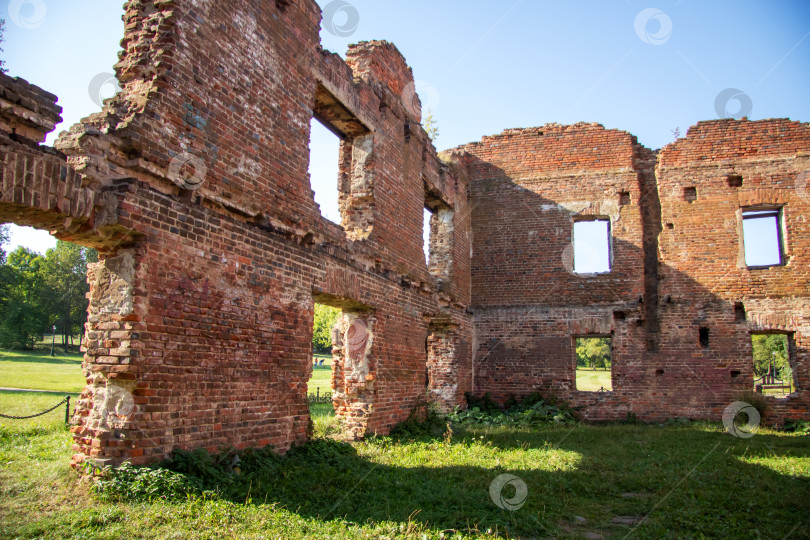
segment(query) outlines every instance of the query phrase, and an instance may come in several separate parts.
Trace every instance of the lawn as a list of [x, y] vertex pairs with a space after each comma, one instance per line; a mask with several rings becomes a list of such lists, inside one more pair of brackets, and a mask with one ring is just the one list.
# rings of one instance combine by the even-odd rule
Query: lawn
[[576, 372], [576, 389], [586, 391], [598, 391], [602, 388], [608, 391], [612, 389], [611, 374], [611, 370], [597, 370], [589, 368], [577, 367]]
[[331, 355], [322, 355], [316, 354], [315, 356], [318, 360], [323, 359], [324, 361], [323, 365], [315, 367], [313, 369], [312, 375], [308, 384], [308, 392], [312, 394], [316, 394], [316, 388], [319, 389], [319, 393], [322, 395], [328, 392], [332, 393], [331, 383], [332, 379], [331, 362]]
[[[71, 438], [57, 418], [0, 425], [0, 538], [415, 538], [582, 538], [587, 532], [607, 538], [801, 538], [810, 536], [810, 438], [764, 430], [748, 440], [732, 437], [717, 424], [695, 423], [683, 426], [609, 425], [550, 426], [534, 429], [455, 427], [450, 436], [412, 440], [374, 437], [357, 443], [340, 442], [326, 436], [336, 428], [328, 406], [313, 406], [317, 438], [256, 470], [243, 463], [243, 470], [229, 480], [231, 492], [244, 495], [217, 498], [193, 496], [176, 502], [102, 502], [68, 468]], [[505, 472], [513, 475], [526, 486], [525, 504], [512, 511], [496, 506], [489, 492], [494, 479]], [[517, 492], [513, 484], [505, 487], [501, 496], [510, 500]]]
[[[81, 371], [82, 353], [61, 353], [57, 342], [56, 355], [51, 357], [48, 343], [42, 342], [33, 351], [17, 351], [0, 349], [0, 387], [47, 390], [49, 391], [75, 393], [81, 392], [86, 383]], [[319, 387], [321, 394], [331, 391], [331, 355], [316, 354], [315, 358], [325, 360], [322, 366], [315, 367], [309, 385], [309, 391], [314, 394]]]
[[81, 391], [86, 382], [81, 370], [81, 365], [83, 357], [82, 353], [64, 353], [57, 347], [54, 358], [50, 356], [50, 349], [43, 346], [39, 346], [31, 351], [24, 351], [0, 350], [0, 387], [4, 387], [47, 390], [51, 391], [76, 393]]

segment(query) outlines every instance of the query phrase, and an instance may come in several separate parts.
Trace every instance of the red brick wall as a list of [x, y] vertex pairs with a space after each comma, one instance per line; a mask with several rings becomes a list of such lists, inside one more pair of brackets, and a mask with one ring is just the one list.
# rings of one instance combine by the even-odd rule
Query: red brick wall
[[[575, 402], [591, 397], [575, 390], [573, 335], [614, 335], [614, 360], [624, 367], [615, 370], [614, 388], [621, 388], [631, 362], [639, 355], [644, 343], [643, 333], [638, 330], [645, 284], [644, 271], [644, 229], [642, 221], [642, 185], [636, 165], [637, 143], [632, 135], [593, 124], [555, 125], [509, 131], [463, 147], [472, 194], [472, 230], [473, 244], [471, 301], [475, 324], [474, 389], [479, 393], [490, 392], [500, 400], [510, 394], [523, 395], [535, 390], [548, 391]], [[609, 217], [612, 231], [612, 264], [610, 273], [590, 275], [574, 274], [572, 263], [573, 221], [587, 216]]]
[[[695, 407], [719, 407], [743, 389], [749, 389], [754, 379], [750, 331], [772, 331], [793, 332], [795, 341], [794, 377], [800, 391], [786, 399], [771, 398], [775, 418], [807, 415], [810, 362], [808, 358], [808, 299], [810, 288], [810, 228], [806, 220], [810, 207], [802, 172], [810, 169], [810, 125], [785, 119], [759, 120], [724, 120], [701, 122], [689, 129], [687, 136], [663, 148], [657, 170], [663, 227], [660, 239], [662, 352], [684, 363], [685, 369], [671, 361], [667, 372], [689, 372], [693, 379], [678, 383], [688, 389]], [[748, 269], [744, 262], [741, 208], [759, 205], [781, 206], [786, 264], [765, 269]], [[699, 327], [710, 328], [710, 346], [706, 350], [697, 344]], [[747, 320], [735, 320], [734, 303], [743, 304]], [[684, 201], [684, 189], [694, 187], [697, 195], [693, 202]], [[728, 176], [742, 176], [742, 187], [729, 186]]]
[[[750, 331], [780, 331], [793, 333], [798, 394], [774, 403], [774, 419], [808, 415], [808, 240], [807, 213], [808, 125], [785, 120], [702, 122], [658, 154], [640, 146], [631, 134], [590, 124], [510, 130], [438, 156], [421, 126], [419, 104], [411, 100], [412, 71], [394, 45], [377, 41], [353, 45], [346, 59], [319, 49], [317, 5], [312, 1], [264, 3], [130, 0], [125, 6], [126, 34], [117, 73], [124, 90], [96, 113], [60, 136], [57, 150], [37, 145], [58, 112], [52, 95], [19, 80], [0, 77], [0, 97], [10, 103], [0, 119], [1, 219], [52, 230], [61, 238], [101, 249], [101, 261], [87, 271], [91, 287], [84, 370], [88, 382], [74, 415], [75, 462], [146, 462], [164, 457], [176, 448], [271, 445], [281, 452], [306, 439], [310, 423], [306, 400], [314, 301], [341, 307], [342, 344], [335, 345], [335, 404], [353, 436], [386, 432], [427, 396], [447, 409], [463, 403], [464, 391], [491, 392], [499, 399], [540, 389], [568, 399], [592, 419], [618, 419], [631, 412], [648, 421], [675, 416], [714, 417], [751, 381]], [[319, 115], [344, 133], [338, 188], [343, 227], [320, 217], [307, 174], [310, 118]], [[787, 265], [753, 271], [740, 265], [739, 208], [762, 203], [783, 205]], [[572, 221], [595, 215], [612, 220], [612, 272], [586, 276], [571, 273]], [[574, 389], [574, 336], [610, 335], [613, 347], [613, 392], [595, 394]], [[422, 212], [426, 204], [443, 215], [429, 268], [422, 253]], [[353, 323], [367, 331], [361, 348], [348, 343]], [[696, 343], [701, 325], [712, 331], [708, 349]], [[744, 186], [730, 189], [724, 177], [742, 174]], [[696, 200], [683, 201], [683, 187], [696, 187]], [[738, 320], [734, 304], [743, 303], [748, 319]], [[36, 113], [42, 121], [29, 126], [22, 118]]]
[[[133, 0], [125, 5], [126, 34], [117, 73], [124, 91], [105, 103], [104, 110], [62, 134], [56, 146], [67, 155], [33, 145], [33, 155], [52, 153], [75, 182], [105, 213], [101, 224], [90, 209], [37, 205], [60, 168], [52, 167], [38, 184], [27, 184], [27, 173], [6, 165], [3, 182], [32, 189], [31, 199], [0, 199], [0, 214], [36, 227], [64, 221], [72, 212], [81, 217], [82, 228], [69, 228], [62, 237], [81, 243], [106, 246], [100, 263], [90, 270], [91, 298], [84, 369], [89, 380], [75, 414], [75, 463], [91, 458], [101, 463], [146, 462], [164, 457], [175, 448], [270, 445], [281, 451], [306, 439], [309, 421], [305, 387], [312, 369], [310, 356], [314, 300], [330, 303], [366, 321], [371, 334], [362, 381], [337, 377], [338, 412], [351, 423], [351, 434], [384, 433], [407, 415], [448, 372], [428, 372], [427, 327], [449, 320], [456, 329], [453, 345], [470, 358], [468, 200], [464, 170], [441, 162], [422, 128], [412, 103], [402, 103], [413, 76], [396, 48], [384, 42], [361, 43], [351, 48], [347, 62], [318, 48], [319, 11], [315, 2], [246, 4], [235, 0], [202, 6]], [[346, 135], [339, 188], [342, 200], [367, 204], [368, 234], [358, 233], [355, 221], [344, 215], [346, 230], [320, 217], [307, 176], [310, 118], [327, 107], [349, 116], [341, 125], [359, 128]], [[440, 282], [429, 273], [422, 251], [422, 218], [427, 186], [453, 211], [455, 236], [448, 250], [453, 270]], [[471, 381], [461, 372], [445, 407], [459, 404]], [[198, 167], [176, 166], [187, 158]], [[469, 359], [458, 364], [469, 371]]]
[[[793, 360], [799, 392], [786, 399], [773, 399], [773, 419], [807, 415], [808, 356], [806, 351], [808, 320], [807, 204], [805, 171], [809, 169], [810, 125], [787, 120], [745, 121], [724, 120], [700, 123], [657, 155], [637, 144], [632, 135], [590, 124], [511, 130], [458, 149], [468, 169], [473, 211], [472, 306], [475, 324], [474, 387], [477, 393], [489, 392], [498, 399], [538, 390], [550, 392], [583, 407], [587, 419], [618, 419], [630, 412], [647, 421], [679, 416], [719, 418], [723, 409], [754, 382], [750, 332], [755, 331], [792, 332], [796, 346]], [[742, 257], [740, 208], [760, 204], [783, 206], [786, 265], [764, 270], [746, 269]], [[611, 216], [614, 258], [611, 273], [585, 277], [572, 274], [565, 253], [571, 240], [572, 220], [584, 214]], [[574, 337], [582, 335], [610, 335], [613, 348], [613, 392], [596, 394], [575, 390]], [[706, 349], [697, 342], [700, 327], [710, 328], [710, 345]], [[735, 320], [735, 302], [745, 305], [749, 321]], [[728, 187], [728, 175], [743, 175], [743, 187]], [[684, 187], [696, 187], [697, 199], [691, 203], [684, 200]]]

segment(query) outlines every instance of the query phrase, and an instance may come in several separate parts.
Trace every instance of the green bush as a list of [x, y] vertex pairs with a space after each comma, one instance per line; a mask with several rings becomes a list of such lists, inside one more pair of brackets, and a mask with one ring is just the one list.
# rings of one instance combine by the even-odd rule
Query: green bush
[[104, 469], [102, 476], [94, 485], [94, 490], [103, 501], [148, 501], [162, 500], [169, 501], [186, 499], [191, 495], [199, 495], [202, 491], [197, 480], [161, 467], [136, 467], [127, 462], [117, 468]]
[[783, 427], [783, 431], [790, 433], [801, 433], [806, 435], [810, 435], [810, 421], [805, 421], [798, 419], [786, 419]]
[[483, 398], [467, 397], [469, 406], [467, 410], [456, 409], [448, 418], [455, 424], [460, 425], [489, 425], [523, 427], [530, 427], [543, 425], [551, 423], [572, 424], [576, 422], [573, 410], [567, 405], [546, 400], [540, 393], [535, 392], [526, 396], [520, 401], [513, 397], [509, 398], [504, 407], [498, 406], [487, 393]]

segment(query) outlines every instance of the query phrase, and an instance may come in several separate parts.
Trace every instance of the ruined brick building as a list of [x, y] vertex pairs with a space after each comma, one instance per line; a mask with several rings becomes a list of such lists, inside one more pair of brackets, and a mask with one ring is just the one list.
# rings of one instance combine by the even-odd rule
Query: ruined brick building
[[[808, 417], [810, 374], [810, 195], [806, 192], [810, 159], [810, 124], [781, 119], [704, 121], [661, 151], [646, 150], [631, 134], [590, 124], [511, 130], [438, 155], [420, 124], [421, 112], [410, 69], [393, 44], [375, 41], [352, 46], [344, 59], [319, 47], [320, 11], [314, 0], [239, 1], [129, 0], [125, 6], [125, 34], [116, 73], [123, 90], [96, 113], [61, 134], [53, 149], [39, 144], [60, 120], [55, 96], [21, 80], [3, 76], [0, 99], [1, 220], [49, 230], [58, 238], [99, 249], [101, 261], [87, 270], [90, 289], [84, 370], [88, 381], [73, 418], [75, 462], [140, 463], [164, 457], [174, 448], [270, 445], [281, 451], [308, 438], [307, 381], [309, 377], [314, 301], [343, 309], [334, 351], [335, 406], [351, 436], [386, 432], [426, 396], [446, 408], [463, 404], [465, 391], [505, 398], [540, 390], [581, 406], [585, 419], [623, 419], [629, 411], [649, 422], [677, 416], [716, 419], [740, 391], [752, 389], [751, 332], [777, 332], [789, 335], [796, 392], [774, 402], [769, 422]], [[308, 178], [310, 121], [314, 116], [340, 135], [340, 227], [320, 216]], [[612, 338], [612, 392], [583, 392], [575, 389], [574, 338], [594, 335]], [[611, 271], [584, 275], [571, 271], [571, 244], [575, 222], [600, 219], [610, 226]], [[746, 266], [742, 221], [749, 210], [771, 210], [780, 231], [780, 263], [763, 268]], [[422, 215], [425, 207], [432, 211], [429, 264], [422, 255]]]

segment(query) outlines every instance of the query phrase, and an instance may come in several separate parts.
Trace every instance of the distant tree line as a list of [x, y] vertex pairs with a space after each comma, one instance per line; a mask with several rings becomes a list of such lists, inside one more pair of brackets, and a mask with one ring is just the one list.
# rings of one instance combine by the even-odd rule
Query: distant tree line
[[7, 225], [0, 225], [0, 346], [6, 348], [31, 349], [44, 335], [50, 335], [53, 327], [63, 338], [65, 352], [74, 336], [81, 335], [87, 318], [87, 294], [89, 287], [86, 281], [86, 263], [98, 261], [98, 256], [95, 250], [60, 241], [43, 256], [25, 247], [19, 247], [8, 255], [3, 247], [9, 241], [9, 230]]

